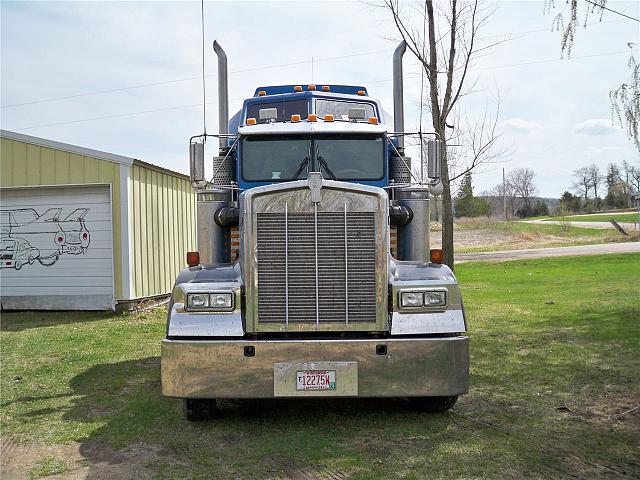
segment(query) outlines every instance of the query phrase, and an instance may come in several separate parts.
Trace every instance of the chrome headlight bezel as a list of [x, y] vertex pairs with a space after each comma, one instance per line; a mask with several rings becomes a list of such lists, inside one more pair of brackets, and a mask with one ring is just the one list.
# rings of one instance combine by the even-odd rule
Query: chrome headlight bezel
[[[230, 312], [234, 310], [234, 292], [216, 291], [214, 292], [187, 292], [185, 300], [185, 310], [196, 312]], [[199, 306], [193, 306], [193, 300], [198, 297], [206, 298], [206, 304]], [[226, 301], [224, 305], [217, 305], [217, 299], [225, 297]]]
[[[446, 309], [448, 305], [448, 292], [446, 288], [434, 288], [422, 289], [418, 288], [414, 289], [399, 289], [397, 303], [399, 311], [440, 311]], [[410, 296], [417, 296], [420, 300], [420, 304], [412, 305], [404, 305], [402, 301]], [[440, 303], [432, 303], [426, 299], [433, 295], [439, 297], [442, 299]]]

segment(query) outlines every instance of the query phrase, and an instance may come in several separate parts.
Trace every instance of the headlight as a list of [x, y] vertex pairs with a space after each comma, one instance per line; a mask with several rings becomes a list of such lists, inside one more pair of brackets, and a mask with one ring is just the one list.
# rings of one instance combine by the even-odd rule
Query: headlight
[[208, 308], [210, 304], [209, 301], [209, 295], [207, 292], [206, 294], [202, 293], [203, 294], [197, 293], [199, 294], [187, 294], [187, 307], [193, 309], [204, 309]]
[[215, 293], [210, 295], [210, 306], [212, 309], [229, 310], [232, 308], [232, 293]]
[[400, 308], [429, 310], [427, 309], [441, 309], [447, 306], [447, 293], [446, 289], [439, 289], [435, 290], [403, 291], [400, 292]]
[[424, 294], [424, 305], [427, 307], [441, 307], [446, 306], [447, 300], [446, 291], [425, 291]]
[[423, 307], [423, 296], [422, 292], [401, 292], [401, 307], [405, 308], [406, 307]]
[[216, 311], [229, 311], [233, 309], [233, 293], [187, 293], [187, 309], [192, 310], [203, 310], [215, 312]]

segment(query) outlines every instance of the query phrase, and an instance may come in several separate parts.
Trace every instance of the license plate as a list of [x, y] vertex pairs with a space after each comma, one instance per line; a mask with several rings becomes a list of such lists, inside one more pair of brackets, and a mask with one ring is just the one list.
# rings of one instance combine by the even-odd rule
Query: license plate
[[296, 372], [296, 390], [336, 390], [336, 370], [304, 370]]
[[82, 252], [82, 247], [77, 245], [64, 245], [62, 250], [66, 253], [74, 254], [78, 254]]

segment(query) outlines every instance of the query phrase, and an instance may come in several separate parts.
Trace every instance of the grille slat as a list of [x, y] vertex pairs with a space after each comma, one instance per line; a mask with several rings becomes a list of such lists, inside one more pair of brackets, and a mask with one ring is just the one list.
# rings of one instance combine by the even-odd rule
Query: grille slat
[[[287, 212], [288, 247], [285, 249], [285, 213], [257, 213], [258, 292], [258, 321], [266, 323], [285, 323], [287, 295], [289, 303], [288, 312], [289, 323], [316, 323], [315, 291], [316, 287], [315, 254], [315, 229], [313, 213], [297, 213]], [[347, 323], [345, 304], [348, 297], [348, 322], [374, 322], [376, 318], [375, 245], [375, 212], [347, 212], [347, 273], [345, 277], [345, 232], [343, 212], [318, 212], [317, 221], [318, 268], [318, 310], [320, 323]], [[286, 290], [285, 257], [288, 250], [288, 296]], [[347, 277], [349, 290], [347, 295], [346, 288]]]

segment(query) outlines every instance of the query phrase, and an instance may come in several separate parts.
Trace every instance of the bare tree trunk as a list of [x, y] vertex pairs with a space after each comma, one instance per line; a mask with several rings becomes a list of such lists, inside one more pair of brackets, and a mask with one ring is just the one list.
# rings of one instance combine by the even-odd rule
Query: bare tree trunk
[[441, 171], [443, 187], [442, 200], [442, 247], [444, 255], [444, 263], [453, 269], [454, 268], [453, 213], [451, 193], [451, 189], [447, 164], [446, 147], [443, 150], [443, 165]]

